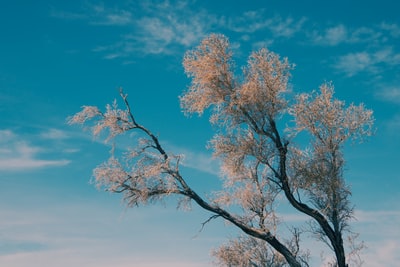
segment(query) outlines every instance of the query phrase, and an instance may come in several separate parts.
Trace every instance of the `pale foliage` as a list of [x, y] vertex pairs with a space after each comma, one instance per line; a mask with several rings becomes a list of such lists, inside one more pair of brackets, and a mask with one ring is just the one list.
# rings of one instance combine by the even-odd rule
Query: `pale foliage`
[[334, 89], [331, 83], [325, 84], [320, 86], [320, 93], [306, 94], [300, 94], [297, 98], [297, 102], [290, 111], [294, 115], [296, 124], [295, 130], [298, 132], [304, 130], [310, 132], [314, 138], [315, 143], [314, 146], [320, 146], [332, 150], [339, 150], [340, 146], [349, 138], [356, 140], [362, 141], [364, 137], [371, 135], [372, 131], [372, 110], [366, 110], [363, 105], [356, 106], [353, 104], [346, 108], [344, 102], [333, 98]]
[[266, 242], [260, 240], [245, 236], [241, 236], [236, 239], [231, 239], [228, 243], [223, 245], [217, 249], [212, 252], [213, 256], [217, 259], [216, 263], [218, 266], [222, 266], [253, 267], [263, 266], [276, 267], [281, 267], [288, 266], [283, 256], [278, 253], [270, 248]]
[[[284, 257], [276, 251], [271, 248], [267, 243], [261, 240], [247, 236], [240, 235], [238, 238], [229, 240], [227, 243], [212, 251], [212, 255], [216, 258], [216, 265], [220, 266], [255, 267], [284, 267], [289, 266]], [[295, 253], [297, 258], [306, 266], [308, 266], [307, 262], [309, 259], [309, 252], [305, 253], [301, 252], [299, 247], [300, 243], [300, 233], [296, 230], [294, 230], [292, 239], [285, 242], [288, 247]]]
[[105, 113], [100, 112], [97, 107], [88, 106], [84, 106], [82, 111], [67, 120], [71, 124], [84, 124], [91, 120], [93, 125], [90, 129], [93, 135], [97, 136], [103, 131], [107, 131], [106, 142], [118, 135], [130, 130], [138, 130], [144, 137], [137, 139], [137, 146], [133, 149], [129, 149], [120, 157], [116, 157], [113, 152], [111, 157], [105, 162], [94, 169], [93, 174], [95, 181], [99, 187], [105, 187], [108, 191], [121, 193], [124, 192], [126, 201], [130, 205], [135, 205], [144, 204], [150, 201], [161, 199], [163, 195], [179, 194], [181, 189], [176, 180], [171, 174], [178, 168], [180, 157], [173, 155], [168, 156], [161, 147], [155, 136], [151, 134], [148, 130], [136, 122], [131, 112], [130, 107], [127, 101], [127, 95], [121, 91], [121, 96], [126, 106], [125, 110], [119, 109], [116, 100], [111, 105], [107, 105]]
[[192, 79], [192, 84], [190, 88], [190, 94], [187, 94], [181, 97], [181, 102], [183, 109], [189, 113], [194, 112], [201, 113], [212, 104], [219, 105], [224, 103], [225, 98], [230, 95], [231, 89], [234, 85], [233, 76], [231, 69], [232, 64], [231, 59], [231, 53], [229, 50], [229, 43], [227, 39], [220, 35], [215, 38], [209, 38], [205, 40], [200, 44], [199, 49], [190, 51], [186, 53], [183, 62], [186, 72]]
[[[352, 207], [349, 199], [351, 192], [344, 179], [344, 163], [343, 147], [346, 140], [362, 141], [365, 136], [372, 135], [373, 113], [362, 105], [347, 105], [333, 97], [334, 91], [330, 83], [323, 84], [318, 92], [297, 95], [294, 99], [289, 97], [288, 86], [292, 64], [265, 48], [251, 54], [241, 76], [236, 75], [228, 39], [222, 35], [210, 35], [196, 48], [186, 53], [183, 63], [187, 74], [192, 80], [191, 85], [180, 98], [182, 110], [187, 114], [197, 113], [202, 114], [207, 108], [212, 107], [210, 120], [217, 128], [217, 133], [208, 145], [222, 162], [221, 169], [224, 181], [224, 190], [213, 194], [214, 198], [208, 199], [199, 196], [186, 182], [180, 172], [180, 157], [166, 152], [155, 135], [135, 120], [125, 94], [120, 92], [126, 108], [122, 111], [115, 102], [102, 113], [98, 108], [86, 106], [68, 121], [72, 123], [86, 124], [89, 120], [93, 120], [92, 133], [97, 136], [103, 129], [108, 131], [107, 141], [126, 131], [135, 130], [143, 137], [137, 140], [136, 148], [119, 157], [112, 155], [110, 159], [94, 170], [94, 176], [98, 184], [113, 192], [124, 192], [126, 201], [131, 205], [145, 204], [149, 201], [162, 199], [172, 194], [191, 200], [212, 213], [211, 218], [221, 217], [239, 228], [250, 237], [232, 241], [215, 252], [219, 262], [229, 266], [271, 266], [266, 263], [273, 257], [275, 266], [284, 266], [283, 260], [290, 266], [306, 265], [304, 253], [300, 248], [298, 230], [293, 231], [295, 244], [280, 241], [286, 239], [278, 235], [282, 219], [276, 215], [277, 203], [285, 200], [299, 212], [308, 216], [311, 221], [311, 229], [319, 240], [323, 241], [333, 249], [338, 267], [345, 267], [347, 259], [344, 249], [343, 238], [352, 214]], [[307, 148], [295, 144], [296, 137], [301, 132], [305, 132], [311, 142]], [[291, 126], [286, 129], [278, 128], [288, 123], [289, 115], [293, 118]]]

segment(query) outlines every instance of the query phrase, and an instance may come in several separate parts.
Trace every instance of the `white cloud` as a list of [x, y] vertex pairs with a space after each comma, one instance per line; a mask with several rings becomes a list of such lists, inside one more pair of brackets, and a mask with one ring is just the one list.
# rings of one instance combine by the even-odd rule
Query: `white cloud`
[[83, 12], [69, 12], [51, 9], [50, 16], [55, 18], [67, 20], [88, 20], [91, 25], [121, 26], [129, 25], [132, 21], [132, 13], [124, 9], [114, 8], [108, 8], [103, 5], [105, 4], [97, 4], [93, 5], [89, 4], [86, 4]]
[[278, 18], [274, 20], [272, 24], [268, 28], [273, 32], [274, 36], [290, 38], [291, 37], [296, 33], [302, 30], [303, 25], [306, 20], [305, 18], [301, 18], [301, 19], [297, 21], [290, 17], [285, 18], [285, 19], [278, 17]]
[[188, 167], [191, 168], [211, 174], [216, 176], [220, 175], [219, 162], [218, 160], [212, 157], [212, 155], [204, 153], [196, 153], [188, 151], [185, 151], [184, 154], [185, 156], [183, 161], [183, 165]]
[[103, 22], [107, 25], [125, 25], [131, 23], [132, 20], [131, 13], [126, 11], [122, 11], [117, 14], [109, 14], [105, 17], [107, 18], [106, 22]]
[[[9, 130], [0, 130], [0, 170], [11, 171], [22, 171], [46, 167], [58, 166], [62, 166], [66, 165], [70, 163], [70, 161], [65, 159], [61, 159], [57, 160], [53, 159], [44, 159], [38, 158], [38, 154], [46, 150], [41, 147], [36, 146], [32, 145], [21, 137]], [[60, 132], [56, 131], [51, 131], [44, 135], [48, 138], [60, 138]]]
[[120, 40], [109, 45], [99, 46], [92, 51], [103, 53], [105, 59], [123, 58], [129, 56], [134, 53], [147, 54], [169, 54], [174, 53], [177, 48], [185, 48], [189, 47], [197, 42], [209, 32], [213, 25], [217, 24], [217, 18], [213, 14], [209, 14], [203, 10], [194, 11], [188, 7], [186, 2], [178, 2], [174, 5], [167, 1], [160, 4], [147, 2], [136, 8], [141, 11], [134, 14], [127, 10], [109, 10], [103, 6], [98, 7], [94, 7], [95, 18], [91, 24], [96, 25], [131, 25], [125, 32]]
[[385, 125], [388, 132], [392, 134], [397, 137], [400, 130], [400, 114], [397, 114], [387, 120]]
[[304, 18], [297, 20], [290, 17], [284, 18], [277, 16], [269, 19], [265, 19], [265, 15], [263, 11], [255, 12], [245, 12], [242, 17], [228, 18], [209, 13], [202, 9], [195, 11], [191, 10], [187, 5], [173, 6], [167, 3], [163, 5], [155, 5], [151, 12], [136, 18], [133, 24], [134, 28], [133, 32], [125, 34], [122, 40], [110, 46], [99, 46], [95, 51], [108, 53], [104, 58], [111, 59], [128, 56], [133, 53], [150, 54], [170, 54], [174, 53], [179, 49], [186, 49], [196, 44], [205, 36], [217, 28], [224, 29], [245, 34], [265, 30], [270, 31], [273, 37], [280, 37], [289, 38], [301, 30], [305, 22]]
[[377, 266], [375, 267], [384, 266], [396, 266], [400, 260], [400, 254], [397, 252], [400, 251], [400, 243], [398, 239], [393, 239], [391, 240], [389, 239], [384, 241], [378, 242], [370, 246], [363, 257], [364, 261], [370, 266]]
[[282, 17], [278, 15], [268, 18], [265, 9], [258, 10], [244, 11], [242, 15], [230, 17], [222, 14], [210, 13], [207, 9], [197, 8], [191, 1], [177, 1], [173, 3], [169, 1], [149, 2], [128, 5], [124, 7], [108, 7], [104, 4], [92, 5], [87, 5], [82, 15], [59, 12], [53, 12], [52, 16], [63, 19], [75, 19], [86, 20], [90, 25], [99, 26], [118, 26], [120, 40], [111, 40], [108, 45], [98, 45], [93, 51], [102, 54], [104, 59], [126, 58], [133, 54], [172, 54], [192, 46], [205, 36], [216, 30], [221, 31], [227, 30], [244, 34], [249, 34], [260, 31], [269, 31], [272, 38], [280, 37], [289, 38], [301, 31], [306, 20], [305, 18], [295, 19], [291, 17]]
[[343, 25], [338, 25], [338, 26], [331, 28], [327, 29], [326, 31], [326, 35], [325, 35], [327, 42], [331, 45], [335, 45], [345, 40], [347, 36], [347, 30], [345, 26]]
[[355, 213], [357, 220], [354, 224], [355, 231], [361, 233], [360, 238], [364, 240], [367, 248], [363, 251], [361, 257], [363, 259], [367, 266], [375, 267], [384, 266], [396, 266], [400, 259], [400, 254], [395, 253], [400, 250], [400, 232], [398, 227], [400, 224], [400, 210], [363, 211], [361, 210], [356, 210]]
[[[189, 215], [180, 213], [174, 209], [168, 210], [163, 207], [149, 207], [124, 214], [121, 219], [122, 211], [114, 205], [102, 205], [97, 202], [86, 201], [82, 203], [74, 203], [63, 204], [50, 202], [35, 208], [34, 210], [19, 206], [14, 209], [2, 207], [0, 214], [3, 219], [0, 223], [0, 227], [3, 231], [0, 247], [0, 265], [10, 267], [24, 266], [37, 267], [45, 267], [56, 266], [61, 267], [74, 266], [99, 267], [114, 266], [118, 267], [139, 266], [155, 267], [160, 266], [189, 266], [194, 267], [207, 265], [208, 261], [209, 240], [203, 240], [199, 236], [196, 241], [191, 238], [194, 232], [181, 223], [177, 229], [175, 219], [182, 219], [181, 216], [187, 217]], [[132, 230], [132, 222], [136, 226]], [[164, 218], [161, 224], [160, 217]], [[198, 253], [204, 253], [203, 257]]]
[[[125, 4], [116, 5], [104, 4], [85, 4], [80, 12], [73, 13], [52, 11], [51, 15], [55, 18], [87, 21], [90, 25], [99, 26], [114, 26], [117, 33], [118, 39], [110, 39], [108, 44], [98, 44], [93, 50], [101, 55], [105, 59], [111, 60], [122, 59], [126, 62], [130, 62], [127, 58], [133, 55], [142, 55], [157, 54], [162, 55], [180, 53], [198, 43], [200, 39], [214, 31], [227, 32], [231, 31], [242, 34], [242, 39], [249, 39], [249, 35], [258, 32], [266, 33], [267, 40], [275, 40], [277, 38], [291, 38], [300, 33], [314, 45], [336, 46], [342, 44], [355, 44], [364, 43], [371, 47], [386, 44], [388, 40], [400, 37], [400, 27], [396, 24], [383, 23], [369, 27], [350, 27], [343, 24], [339, 24], [329, 27], [315, 30], [311, 30], [306, 23], [308, 19], [304, 17], [296, 18], [290, 16], [272, 15], [267, 9], [247, 10], [235, 15], [213, 13], [197, 5], [196, 1], [153, 1], [137, 2], [133, 1]], [[359, 52], [341, 56], [337, 63], [337, 68], [342, 70], [350, 76], [361, 71], [376, 69], [373, 62], [388, 62], [388, 57], [383, 61], [379, 61], [379, 54], [371, 54], [367, 52]], [[400, 55], [393, 53], [392, 64], [400, 62]], [[268, 45], [273, 41], [267, 41]]]
[[295, 34], [301, 31], [303, 27], [306, 20], [305, 18], [301, 18], [297, 20], [291, 17], [284, 18], [277, 15], [271, 18], [266, 18], [268, 17], [264, 9], [244, 12], [241, 16], [228, 18], [221, 26], [225, 27], [232, 31], [241, 33], [248, 34], [264, 30], [268, 30], [272, 33], [273, 37], [281, 37], [290, 38]]
[[268, 28], [273, 22], [271, 19], [266, 19], [265, 12], [262, 8], [261, 10], [244, 12], [241, 16], [227, 18], [224, 23], [227, 28], [232, 31], [242, 33], [251, 33]]
[[334, 66], [338, 71], [346, 73], [349, 76], [353, 76], [361, 72], [365, 72], [374, 73], [380, 72], [383, 66], [394, 66], [400, 63], [400, 54], [395, 52], [391, 47], [385, 47], [373, 52], [368, 52], [364, 51], [362, 52], [350, 53], [346, 55], [339, 57], [335, 65]]
[[66, 139], [69, 137], [67, 133], [61, 130], [53, 128], [48, 129], [48, 130], [41, 133], [40, 136], [45, 139], [52, 139], [57, 140], [62, 139]]
[[[391, 223], [395, 222], [399, 222], [400, 224], [400, 210], [385, 210], [373, 211], [359, 210], [355, 210], [355, 217], [357, 218], [357, 222], [362, 223], [378, 223], [384, 221], [391, 222]], [[400, 235], [400, 231], [398, 234]]]
[[400, 104], [400, 87], [387, 87], [376, 93], [377, 97], [385, 101], [394, 103], [399, 104]]
[[91, 24], [98, 25], [106, 25], [121, 26], [130, 24], [133, 21], [131, 12], [128, 11], [123, 9], [113, 8], [107, 8], [102, 4], [97, 4], [99, 5], [95, 5], [91, 6], [92, 11], [94, 11], [91, 15]]
[[359, 52], [357, 53], [351, 53], [340, 57], [335, 67], [339, 71], [347, 73], [348, 76], [352, 76], [359, 72], [360, 72], [372, 67], [373, 64], [371, 63], [372, 59], [371, 60], [371, 55], [366, 52]]
[[334, 46], [346, 41], [347, 39], [347, 28], [343, 25], [341, 24], [336, 26], [328, 28], [322, 34], [315, 32], [312, 35], [313, 42], [317, 44], [323, 45]]
[[10, 130], [6, 129], [7, 130], [0, 130], [0, 142], [5, 143], [6, 143], [15, 138], [15, 134]]
[[399, 38], [400, 36], [400, 26], [396, 24], [390, 24], [383, 22], [385, 23], [381, 23], [380, 27], [383, 31], [384, 30], [388, 31], [390, 35], [394, 38]]
[[359, 27], [361, 28], [353, 29], [349, 29], [348, 31], [349, 35], [347, 40], [345, 41], [348, 43], [353, 43], [351, 44], [360, 43], [377, 44], [384, 43], [386, 38], [379, 29], [364, 27]]
[[39, 168], [55, 166], [64, 166], [69, 164], [71, 162], [68, 160], [44, 160], [29, 158], [25, 158], [22, 156], [20, 157], [13, 158], [7, 159], [0, 159], [0, 172], [1, 170], [12, 171], [23, 171], [31, 169], [35, 169]]
[[386, 41], [386, 37], [379, 29], [366, 27], [352, 28], [342, 24], [337, 25], [321, 30], [315, 30], [307, 34], [311, 38], [311, 42], [315, 45], [332, 46], [336, 46], [342, 44], [347, 44], [368, 43], [369, 45], [374, 44], [381, 44]]
[[254, 42], [252, 46], [254, 50], [258, 50], [262, 48], [269, 47], [274, 43], [273, 39], [269, 39], [271, 40], [260, 41], [258, 42]]
[[186, 48], [193, 45], [206, 35], [216, 21], [215, 16], [204, 11], [193, 12], [185, 6], [178, 8], [168, 5], [164, 5], [162, 8], [154, 9], [152, 13], [137, 20], [136, 24], [137, 28], [134, 34], [129, 35], [128, 38], [138, 42], [144, 44], [143, 52], [148, 53], [170, 53], [174, 45], [177, 45]]
[[80, 151], [80, 149], [76, 148], [67, 148], [62, 151], [65, 153], [76, 153]]

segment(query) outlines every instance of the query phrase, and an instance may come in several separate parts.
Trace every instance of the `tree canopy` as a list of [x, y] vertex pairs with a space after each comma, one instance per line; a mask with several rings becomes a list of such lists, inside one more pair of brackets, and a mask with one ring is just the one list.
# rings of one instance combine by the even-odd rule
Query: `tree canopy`
[[[250, 54], [246, 66], [236, 71], [228, 38], [217, 33], [204, 38], [198, 47], [185, 53], [183, 63], [186, 73], [191, 80], [190, 86], [180, 97], [181, 108], [186, 115], [196, 113], [201, 115], [206, 109], [210, 109], [210, 121], [215, 127], [216, 132], [209, 144], [216, 158], [221, 161], [223, 189], [206, 197], [199, 195], [189, 184], [180, 170], [181, 156], [168, 151], [164, 148], [156, 135], [136, 118], [128, 101], [127, 94], [120, 92], [124, 108], [119, 108], [116, 101], [103, 111], [93, 106], [84, 106], [82, 110], [69, 119], [70, 124], [90, 124], [93, 135], [99, 135], [103, 130], [108, 132], [107, 141], [127, 131], [136, 131], [140, 137], [134, 148], [121, 155], [112, 154], [109, 159], [94, 170], [94, 176], [98, 185], [111, 192], [123, 193], [128, 206], [145, 205], [173, 195], [179, 196], [181, 201], [192, 201], [211, 213], [210, 218], [222, 218], [242, 230], [244, 235], [214, 251], [218, 264], [228, 266], [308, 266], [309, 251], [300, 244], [301, 229], [295, 227], [291, 228], [292, 238], [286, 238], [279, 235], [282, 219], [277, 215], [276, 204], [284, 201], [296, 211], [310, 219], [310, 229], [319, 240], [327, 244], [333, 251], [334, 259], [333, 266], [346, 267], [352, 251], [345, 251], [344, 239], [348, 232], [349, 221], [353, 215], [353, 207], [350, 200], [351, 191], [344, 177], [345, 158], [342, 151], [347, 140], [361, 141], [373, 133], [373, 113], [362, 105], [346, 104], [334, 97], [333, 83], [323, 83], [317, 91], [296, 94], [289, 89], [290, 72], [294, 66], [286, 59], [264, 48]], [[307, 138], [307, 142], [297, 142], [299, 133]]]

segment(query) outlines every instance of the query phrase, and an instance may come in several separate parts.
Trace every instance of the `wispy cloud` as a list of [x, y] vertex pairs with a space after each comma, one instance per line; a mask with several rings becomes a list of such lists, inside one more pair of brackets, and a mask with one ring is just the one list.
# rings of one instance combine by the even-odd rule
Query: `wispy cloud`
[[169, 0], [161, 2], [148, 2], [137, 4], [132, 4], [122, 7], [109, 7], [104, 4], [86, 5], [82, 13], [51, 12], [53, 17], [72, 20], [85, 20], [92, 26], [116, 26], [120, 32], [118, 40], [111, 40], [109, 44], [101, 44], [95, 47], [93, 51], [99, 53], [106, 59], [126, 58], [132, 55], [165, 54], [171, 54], [182, 51], [198, 43], [200, 39], [214, 31], [230, 31], [245, 35], [266, 30], [271, 38], [290, 38], [302, 30], [306, 19], [302, 18], [298, 19], [276, 15], [269, 18], [265, 9], [245, 11], [241, 15], [229, 16], [222, 14], [212, 13], [205, 9], [198, 7], [191, 1], [178, 1], [172, 4]]
[[202, 152], [198, 152], [196, 153], [188, 150], [184, 150], [186, 151], [183, 151], [184, 156], [183, 165], [187, 167], [191, 168], [204, 172], [217, 176], [221, 174], [218, 160], [213, 158], [211, 154], [207, 154]]
[[391, 102], [396, 104], [400, 104], [400, 86], [398, 87], [393, 86], [391, 87], [386, 87], [381, 90], [379, 90], [376, 94], [378, 98], [384, 101]]
[[[376, 89], [374, 97], [379, 101], [383, 101], [385, 104], [396, 108], [396, 104], [400, 108], [400, 86], [397, 84], [384, 85], [382, 84]], [[385, 112], [387, 113], [383, 118], [383, 130], [391, 136], [395, 137], [398, 136], [398, 132], [400, 131], [400, 112], [395, 110], [395, 112], [391, 111], [392, 112]]]
[[58, 129], [52, 128], [51, 128], [47, 130], [42, 132], [39, 136], [45, 139], [51, 139], [56, 140], [65, 139], [69, 138], [68, 134], [64, 131]]
[[193, 169], [202, 172], [210, 174], [214, 176], [220, 176], [221, 173], [220, 168], [220, 160], [213, 157], [212, 153], [207, 151], [201, 150], [202, 151], [197, 151], [167, 142], [165, 145], [165, 148], [172, 153], [176, 155], [182, 155], [181, 164], [185, 167]]
[[305, 22], [306, 22], [306, 18], [302, 18], [298, 20], [296, 20], [290, 17], [284, 18], [277, 17], [279, 18], [273, 20], [273, 22], [269, 27], [269, 29], [273, 32], [274, 36], [279, 37], [284, 37], [289, 38], [291, 37], [302, 30]]
[[107, 8], [103, 3], [97, 4], [89, 4], [87, 3], [81, 12], [70, 12], [59, 10], [52, 9], [50, 13], [51, 17], [60, 19], [69, 20], [85, 20], [89, 22], [89, 24], [94, 25], [120, 26], [128, 25], [133, 21], [131, 12], [124, 9], [114, 8]]
[[[92, 51], [106, 60], [119, 60], [123, 64], [130, 64], [134, 62], [133, 58], [138, 56], [155, 55], [180, 55], [197, 44], [205, 36], [213, 32], [221, 32], [230, 36], [234, 45], [239, 40], [246, 45], [252, 40], [255, 35], [264, 37], [251, 45], [254, 50], [264, 46], [270, 46], [280, 40], [295, 42], [305, 46], [322, 46], [334, 48], [340, 46], [344, 49], [332, 50], [333, 57], [331, 67], [338, 72], [350, 77], [362, 73], [380, 75], [389, 68], [392, 69], [400, 63], [400, 53], [397, 46], [389, 46], [400, 37], [400, 26], [394, 23], [383, 23], [356, 27], [341, 23], [331, 24], [317, 23], [306, 17], [296, 17], [273, 13], [269, 9], [246, 10], [236, 13], [221, 13], [216, 10], [211, 11], [204, 8], [195, 1], [150, 1], [140, 2], [131, 1], [114, 5], [105, 2], [98, 4], [84, 4], [79, 12], [73, 13], [52, 11], [52, 16], [60, 19], [71, 20], [80, 20], [94, 27], [114, 27], [113, 35], [108, 40], [92, 44]], [[351, 53], [342, 51], [352, 51]]]
[[311, 35], [312, 40], [314, 44], [333, 46], [343, 42], [347, 41], [348, 35], [347, 28], [343, 25], [341, 24], [336, 26], [327, 28], [321, 33], [314, 31]]
[[110, 59], [123, 58], [135, 54], [171, 54], [180, 48], [186, 48], [196, 43], [210, 31], [214, 25], [218, 24], [217, 18], [214, 14], [209, 14], [204, 10], [192, 11], [186, 2], [178, 2], [175, 6], [168, 1], [156, 4], [151, 2], [135, 7], [141, 11], [134, 14], [128, 10], [107, 9], [104, 6], [94, 7], [95, 19], [91, 24], [96, 25], [128, 25], [131, 27], [121, 34], [121, 39], [111, 44], [98, 46], [93, 51], [103, 53], [105, 59]]
[[370, 45], [375, 44], [382, 44], [387, 40], [387, 36], [382, 32], [380, 27], [366, 27], [352, 28], [342, 24], [337, 25], [328, 27], [324, 29], [314, 30], [307, 34], [311, 40], [311, 44], [315, 45], [328, 46], [336, 46], [342, 44], [353, 44], [366, 43]]
[[295, 19], [295, 18], [289, 16], [287, 17], [283, 17], [279, 15], [275, 15], [271, 17], [267, 15], [266, 9], [261, 9], [259, 10], [255, 10], [243, 12], [240, 16], [230, 17], [219, 20], [224, 23], [220, 25], [229, 30], [232, 31], [245, 34], [249, 34], [261, 31], [269, 31], [272, 37], [283, 37], [288, 38], [292, 37], [303, 29], [306, 18]]
[[[54, 160], [56, 159], [45, 159], [39, 158], [39, 154], [45, 150], [44, 148], [37, 146], [32, 145], [27, 141], [10, 130], [0, 130], [0, 171], [21, 171], [34, 169], [46, 167], [59, 166], [63, 166], [69, 164], [71, 161], [64, 159]], [[53, 138], [55, 137], [53, 131], [53, 135], [49, 135]]]
[[392, 117], [387, 119], [386, 123], [385, 125], [388, 132], [393, 134], [393, 135], [397, 137], [400, 130], [400, 114], [397, 114]]
[[400, 26], [394, 23], [390, 24], [383, 22], [385, 23], [381, 23], [380, 28], [383, 30], [388, 31], [390, 35], [394, 38], [400, 38]]
[[400, 243], [398, 239], [392, 238], [394, 239], [388, 239], [383, 241], [379, 241], [369, 244], [367, 250], [363, 253], [362, 257], [365, 262], [369, 264], [367, 265], [373, 267], [388, 266], [396, 266], [400, 260], [400, 254], [397, 252], [400, 251]]
[[[13, 209], [2, 206], [0, 212], [1, 217], [0, 226], [3, 231], [0, 247], [0, 262], [2, 266], [13, 267], [21, 266], [40, 267], [56, 266], [61, 267], [73, 266], [102, 267], [110, 266], [127, 267], [132, 265], [153, 267], [160, 266], [188, 266], [192, 267], [203, 266], [207, 263], [208, 250], [212, 241], [202, 240], [199, 236], [196, 241], [192, 239], [194, 229], [188, 229], [184, 226], [178, 228], [170, 226], [176, 225], [176, 218], [182, 219], [188, 215], [179, 213], [174, 209], [168, 210], [163, 207], [150, 207], [121, 215], [123, 211], [116, 206], [106, 204], [99, 206], [99, 202], [80, 202], [69, 201], [69, 203], [44, 203], [34, 210], [19, 206]], [[167, 231], [174, 234], [160, 239], [159, 234]], [[132, 230], [132, 221], [137, 225], [140, 230]], [[149, 227], [153, 231], [143, 231], [142, 227]], [[161, 225], [159, 220], [161, 215], [165, 219]], [[176, 253], [178, 251], [184, 252], [183, 256]], [[154, 257], [153, 253], [157, 253], [158, 257]], [[204, 257], [198, 254], [204, 252]]]
[[[396, 224], [397, 224], [398, 221], [400, 224], [400, 210], [383, 210], [375, 211], [359, 210], [355, 210], [355, 217], [357, 218], [357, 222], [362, 223], [379, 223], [383, 221]], [[400, 235], [400, 232], [397, 233]]]
[[121, 26], [130, 24], [133, 22], [132, 13], [126, 10], [113, 8], [115, 9], [108, 9], [103, 5], [105, 4], [98, 4], [100, 5], [95, 5], [91, 7], [94, 12], [91, 23], [97, 25], [106, 25]]
[[[339, 24], [325, 28], [323, 26], [310, 32], [305, 29], [305, 33], [311, 42], [304, 45], [314, 45], [332, 47], [341, 46], [343, 50], [351, 48], [352, 53], [348, 53], [336, 55], [332, 65], [333, 68], [349, 77], [362, 73], [373, 74], [376, 78], [383, 73], [392, 70], [400, 64], [400, 52], [397, 46], [389, 45], [396, 42], [396, 38], [400, 38], [400, 27], [396, 24], [381, 23], [380, 25], [368, 25], [360, 27], [353, 27], [343, 24]], [[332, 53], [336, 53], [341, 50], [333, 51], [332, 49]]]
[[357, 220], [355, 223], [355, 231], [362, 233], [360, 238], [364, 239], [367, 247], [362, 253], [362, 259], [366, 262], [368, 266], [376, 267], [383, 266], [395, 266], [400, 260], [400, 255], [395, 252], [400, 250], [400, 232], [398, 228], [400, 221], [400, 210], [391, 210], [371, 211], [355, 210], [355, 216]]
[[346, 42], [351, 44], [364, 43], [371, 45], [380, 45], [386, 42], [387, 40], [387, 36], [378, 29], [380, 28], [372, 27], [359, 27], [361, 28], [352, 29], [348, 29], [348, 38]]
[[51, 17], [65, 20], [84, 20], [89, 18], [89, 16], [87, 14], [83, 13], [69, 12], [52, 9], [50, 12], [50, 15]]
[[356, 53], [352, 53], [342, 56], [338, 59], [338, 61], [335, 66], [336, 69], [347, 74], [348, 76], [352, 76], [359, 72], [367, 70], [372, 70], [374, 65], [372, 55], [366, 52], [360, 52]]
[[262, 10], [244, 12], [241, 16], [231, 17], [225, 19], [224, 23], [227, 28], [232, 31], [242, 33], [252, 33], [257, 31], [262, 30], [268, 27], [272, 24], [272, 20], [265, 17], [265, 9], [260, 9]]
[[353, 76], [361, 72], [373, 73], [377, 73], [381, 71], [381, 65], [388, 66], [390, 67], [396, 65], [400, 64], [400, 53], [395, 52], [392, 47], [384, 47], [379, 50], [373, 52], [361, 51], [363, 52], [350, 53], [339, 57], [337, 61], [334, 65], [334, 68], [339, 71], [344, 73], [348, 76]]

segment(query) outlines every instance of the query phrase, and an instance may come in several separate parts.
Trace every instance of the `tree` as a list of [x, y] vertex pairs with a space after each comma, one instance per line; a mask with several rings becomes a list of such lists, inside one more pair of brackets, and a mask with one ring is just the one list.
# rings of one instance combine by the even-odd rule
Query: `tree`
[[[308, 217], [312, 222], [312, 231], [333, 250], [335, 261], [332, 265], [340, 267], [348, 266], [343, 238], [347, 233], [349, 221], [353, 214], [353, 208], [349, 199], [351, 192], [344, 178], [344, 162], [343, 147], [347, 140], [361, 141], [372, 133], [373, 113], [362, 105], [347, 105], [333, 97], [334, 89], [331, 83], [322, 84], [319, 91], [294, 95], [287, 89], [292, 66], [286, 58], [282, 59], [276, 54], [264, 48], [254, 52], [250, 56], [241, 76], [236, 74], [228, 39], [222, 35], [213, 34], [205, 38], [198, 47], [185, 53], [183, 63], [186, 73], [191, 79], [191, 85], [180, 97], [181, 107], [186, 114], [197, 113], [201, 115], [208, 108], [211, 112], [210, 122], [216, 126], [216, 133], [210, 142], [215, 157], [221, 161], [224, 189], [207, 198], [198, 194], [186, 181], [180, 170], [181, 156], [166, 151], [156, 135], [140, 123], [134, 115], [125, 93], [121, 89], [120, 93], [125, 109], [118, 108], [117, 101], [107, 106], [105, 113], [93, 106], [84, 106], [82, 110], [69, 119], [69, 124], [86, 124], [92, 122], [92, 132], [95, 136], [104, 130], [108, 131], [107, 141], [113, 139], [118, 135], [130, 131], [135, 131], [140, 135], [135, 148], [121, 155], [112, 154], [109, 159], [94, 170], [94, 176], [99, 186], [116, 193], [123, 193], [128, 206], [145, 205], [176, 194], [180, 201], [192, 201], [211, 213], [209, 220], [220, 217], [242, 230], [245, 236], [232, 241], [214, 252], [220, 263], [229, 266], [269, 266], [270, 259], [275, 259], [273, 266], [307, 266], [307, 251], [300, 250], [299, 229], [294, 228], [293, 237], [288, 242], [275, 230], [281, 226], [276, 211], [276, 202], [284, 200], [298, 212]], [[228, 262], [244, 250], [252, 252], [246, 263]], [[302, 139], [308, 138], [309, 146], [301, 146], [305, 142], [296, 143], [300, 132]]]

